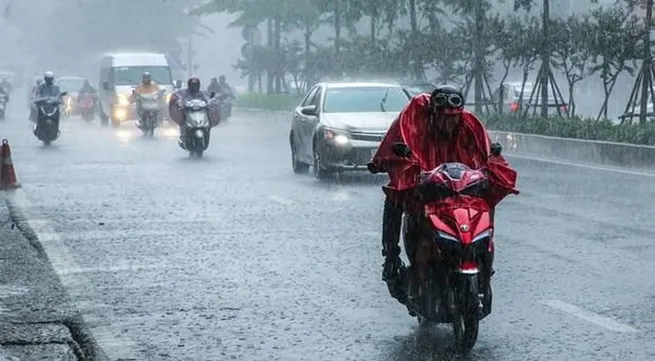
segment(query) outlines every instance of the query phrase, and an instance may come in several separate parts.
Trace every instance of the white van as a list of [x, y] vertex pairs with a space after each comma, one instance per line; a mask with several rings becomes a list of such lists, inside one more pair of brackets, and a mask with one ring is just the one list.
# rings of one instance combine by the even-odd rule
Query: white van
[[[129, 98], [134, 88], [138, 87], [142, 80], [143, 72], [149, 72], [153, 81], [162, 89], [166, 90], [166, 104], [174, 89], [174, 82], [172, 76], [172, 72], [165, 55], [161, 53], [111, 53], [102, 55], [99, 80], [100, 117], [104, 126], [110, 121], [113, 126], [120, 126], [121, 122], [136, 119], [135, 106], [129, 102]], [[163, 105], [161, 114], [164, 119], [168, 117], [167, 106]]]

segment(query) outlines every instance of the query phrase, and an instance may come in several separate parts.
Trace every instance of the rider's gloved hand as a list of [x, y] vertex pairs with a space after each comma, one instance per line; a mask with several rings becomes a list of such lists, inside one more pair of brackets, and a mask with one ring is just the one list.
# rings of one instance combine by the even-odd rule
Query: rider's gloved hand
[[382, 172], [382, 170], [378, 165], [373, 162], [369, 162], [367, 165], [367, 168], [370, 173], [375, 174]]

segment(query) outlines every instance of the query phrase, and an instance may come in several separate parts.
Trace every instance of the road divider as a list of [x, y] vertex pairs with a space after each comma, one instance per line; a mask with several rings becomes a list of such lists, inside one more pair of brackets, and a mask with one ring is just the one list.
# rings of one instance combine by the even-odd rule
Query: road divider
[[[628, 168], [638, 170], [655, 171], [655, 146], [636, 145], [625, 143], [572, 139], [502, 131], [492, 131], [490, 133], [491, 140], [502, 144], [504, 153], [542, 161], [557, 161], [566, 162], [571, 165], [585, 165]], [[289, 115], [278, 119], [291, 120], [291, 111], [286, 111], [246, 108], [238, 108], [239, 112], [266, 113], [279, 115]]]

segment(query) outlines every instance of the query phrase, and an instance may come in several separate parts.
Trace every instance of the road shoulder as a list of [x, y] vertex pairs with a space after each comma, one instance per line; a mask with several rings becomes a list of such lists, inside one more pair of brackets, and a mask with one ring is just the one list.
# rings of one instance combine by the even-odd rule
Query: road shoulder
[[2, 196], [0, 204], [0, 361], [5, 359], [27, 361], [36, 360], [69, 361], [102, 361], [106, 359], [85, 326], [82, 318], [74, 307], [67, 292], [50, 264], [42, 246], [17, 206], [13, 202], [10, 193]]

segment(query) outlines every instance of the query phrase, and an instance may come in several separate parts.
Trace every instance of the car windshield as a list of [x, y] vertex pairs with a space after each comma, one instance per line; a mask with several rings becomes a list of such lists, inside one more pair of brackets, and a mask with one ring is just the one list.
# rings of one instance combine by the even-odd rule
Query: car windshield
[[143, 73], [149, 72], [153, 81], [157, 84], [172, 84], [173, 82], [171, 73], [169, 67], [165, 66], [132, 66], [128, 67], [119, 67], [113, 68], [113, 76], [114, 84], [119, 86], [124, 85], [133, 85], [135, 86], [141, 84]]
[[80, 91], [78, 90], [82, 88], [84, 81], [84, 79], [80, 78], [81, 79], [73, 78], [67, 78], [63, 79], [59, 79], [56, 84], [60, 87], [61, 91], [71, 92], [75, 92]]
[[323, 112], [328, 113], [351, 113], [374, 112], [400, 112], [407, 103], [409, 99], [406, 93], [399, 87], [391, 86], [387, 87], [375, 86], [364, 87], [332, 88], [328, 89], [323, 107]]

